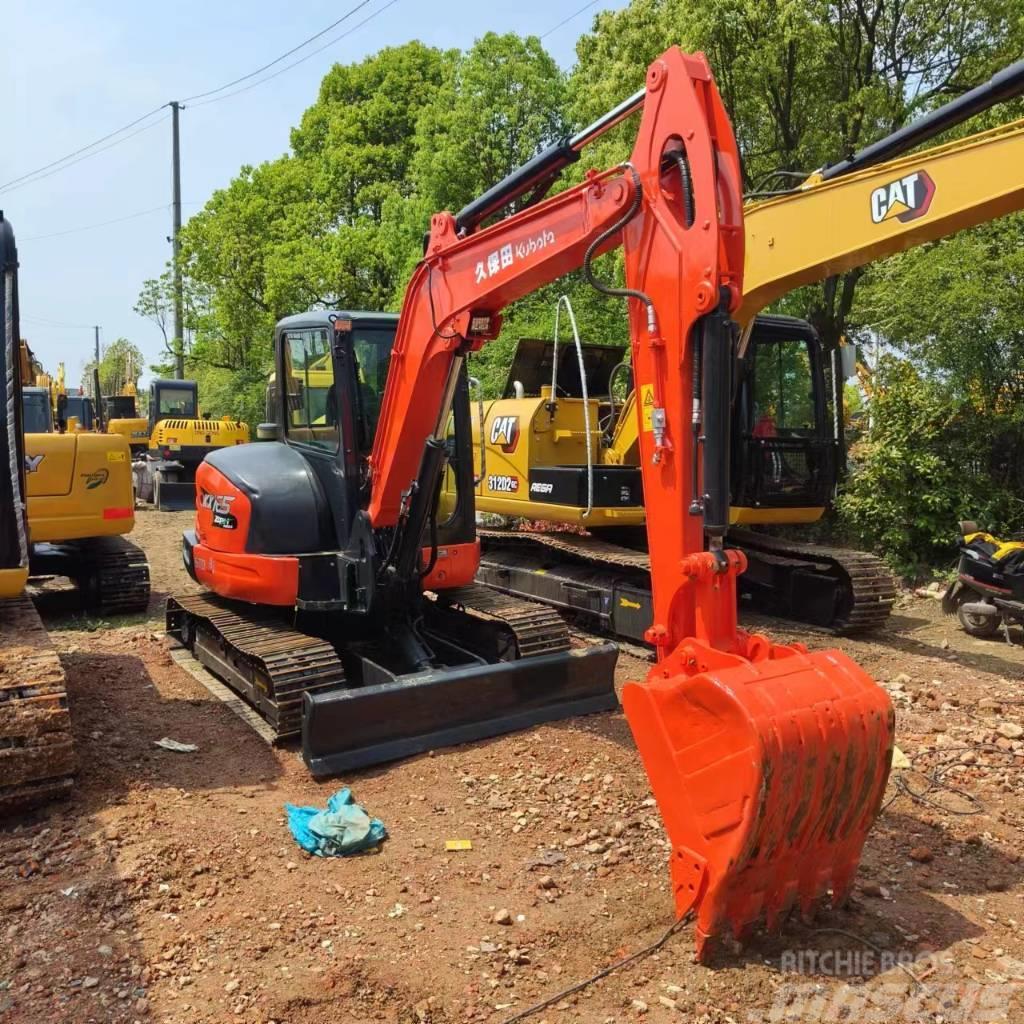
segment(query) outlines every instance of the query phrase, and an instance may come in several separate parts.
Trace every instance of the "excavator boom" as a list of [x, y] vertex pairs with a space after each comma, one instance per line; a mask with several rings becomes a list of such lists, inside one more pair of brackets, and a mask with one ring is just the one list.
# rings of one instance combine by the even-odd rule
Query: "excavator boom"
[[[369, 522], [377, 530], [398, 531], [393, 562], [398, 577], [421, 573], [420, 546], [444, 466], [444, 437], [454, 385], [463, 357], [497, 336], [503, 306], [580, 265], [593, 282], [590, 259], [618, 243], [625, 249], [626, 290], [594, 285], [628, 299], [636, 387], [653, 398], [640, 443], [653, 587], [653, 621], [647, 633], [659, 659], [646, 680], [625, 684], [623, 705], [672, 842], [671, 865], [677, 913], [696, 912], [698, 952], [725, 929], [740, 935], [762, 917], [775, 924], [797, 902], [806, 913], [829, 892], [837, 902], [846, 894], [886, 784], [893, 740], [893, 712], [885, 692], [838, 650], [808, 654], [800, 646], [780, 646], [737, 629], [735, 580], [746, 564], [742, 555], [722, 547], [729, 516], [728, 448], [734, 313], [743, 298], [743, 221], [739, 159], [732, 131], [705, 59], [672, 48], [649, 67], [638, 136], [630, 162], [473, 234], [480, 217], [466, 218], [462, 238], [455, 217], [441, 213], [433, 218], [426, 254], [406, 292], [373, 451]], [[534, 170], [485, 205], [483, 217], [544, 175]]]

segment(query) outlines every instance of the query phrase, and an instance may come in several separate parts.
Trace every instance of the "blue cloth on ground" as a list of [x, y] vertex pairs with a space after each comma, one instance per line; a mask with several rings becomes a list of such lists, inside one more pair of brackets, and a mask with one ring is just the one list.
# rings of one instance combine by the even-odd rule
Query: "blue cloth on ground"
[[326, 809], [285, 805], [290, 830], [296, 842], [302, 849], [315, 856], [343, 856], [372, 848], [387, 838], [386, 828], [380, 820], [371, 817], [355, 801], [350, 789], [346, 787], [330, 797]]

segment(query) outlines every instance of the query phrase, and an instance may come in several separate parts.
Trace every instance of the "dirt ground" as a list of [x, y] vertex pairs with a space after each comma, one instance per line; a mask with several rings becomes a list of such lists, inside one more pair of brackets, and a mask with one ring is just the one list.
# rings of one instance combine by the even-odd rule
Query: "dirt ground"
[[[656, 939], [673, 920], [665, 835], [622, 713], [573, 720], [320, 783], [309, 778], [295, 749], [272, 750], [170, 658], [159, 609], [164, 594], [190, 586], [180, 563], [180, 534], [190, 515], [144, 512], [135, 533], [151, 559], [155, 594], [149, 619], [120, 624], [52, 617], [48, 623], [64, 664], [81, 771], [71, 800], [0, 826], [0, 1022], [235, 1022], [261, 1024], [500, 1022]], [[898, 743], [912, 765], [896, 771], [886, 808], [870, 837], [849, 906], [722, 951], [710, 967], [692, 962], [692, 928], [685, 928], [655, 953], [536, 1014], [532, 1021], [754, 1023], [761, 1021], [1024, 1021], [1021, 857], [1024, 648], [966, 637], [930, 597], [906, 596], [887, 629], [868, 639], [837, 643], [889, 689], [898, 710]], [[295, 846], [285, 824], [284, 803], [323, 805], [340, 784], [351, 785], [359, 802], [388, 826], [389, 838], [377, 853], [341, 859], [310, 859]], [[821, 649], [836, 642], [765, 619], [745, 625]], [[162, 736], [199, 745], [196, 753], [173, 753], [154, 745]], [[620, 658], [620, 679], [646, 672], [635, 651]], [[447, 839], [470, 839], [472, 850], [446, 853]]]

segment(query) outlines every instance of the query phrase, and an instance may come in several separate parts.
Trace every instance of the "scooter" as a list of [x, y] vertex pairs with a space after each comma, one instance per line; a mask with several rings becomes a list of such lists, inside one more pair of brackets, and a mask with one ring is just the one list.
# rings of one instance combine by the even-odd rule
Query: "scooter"
[[983, 531], [972, 520], [958, 523], [961, 540], [957, 576], [947, 589], [942, 600], [943, 612], [951, 615], [955, 614], [965, 632], [974, 637], [991, 637], [1001, 628], [1010, 643], [1009, 625], [1014, 624], [1024, 625], [1024, 541], [1002, 541]]

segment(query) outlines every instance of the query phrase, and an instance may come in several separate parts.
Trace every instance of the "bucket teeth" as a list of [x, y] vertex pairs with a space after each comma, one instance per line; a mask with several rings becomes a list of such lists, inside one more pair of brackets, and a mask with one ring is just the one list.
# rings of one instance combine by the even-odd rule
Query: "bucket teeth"
[[843, 903], [849, 892], [867, 833], [877, 815], [889, 773], [895, 720], [887, 695], [852, 661], [834, 650], [810, 655], [779, 647], [772, 658], [755, 663], [736, 662], [693, 676], [650, 677], [646, 683], [627, 683], [622, 702], [673, 846], [672, 875], [677, 914], [696, 911], [698, 957], [705, 960], [716, 936], [746, 936], [759, 922], [778, 929], [793, 908], [811, 918], [824, 903]]

